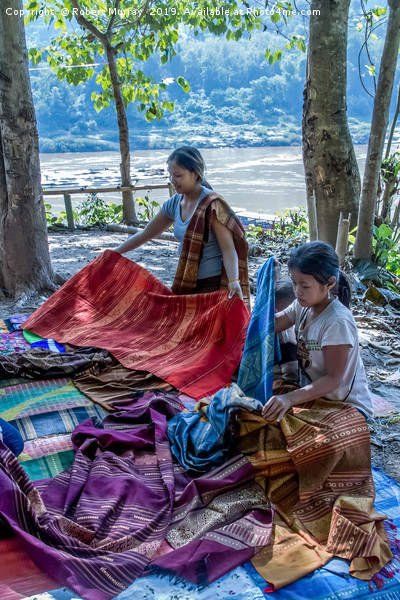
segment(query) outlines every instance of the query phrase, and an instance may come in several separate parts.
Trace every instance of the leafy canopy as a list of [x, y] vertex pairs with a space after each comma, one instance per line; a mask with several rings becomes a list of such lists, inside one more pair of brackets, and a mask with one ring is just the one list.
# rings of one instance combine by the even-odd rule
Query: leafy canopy
[[[154, 54], [158, 54], [162, 64], [168, 63], [176, 53], [176, 46], [183, 26], [193, 29], [195, 34], [205, 31], [237, 40], [257, 27], [261, 28], [261, 22], [256, 13], [249, 11], [244, 3], [235, 1], [227, 3], [220, 0], [204, 0], [188, 2], [184, 0], [116, 0], [112, 3], [102, 0], [47, 0], [45, 8], [36, 0], [28, 0], [25, 6], [27, 12], [26, 23], [42, 18], [59, 33], [46, 48], [30, 48], [29, 56], [32, 63], [37, 66], [44, 56], [56, 72], [58, 79], [76, 85], [95, 76], [95, 66], [99, 63], [105, 64], [95, 79], [100, 89], [91, 95], [97, 111], [109, 106], [114, 97], [109, 65], [111, 55], [115, 58], [116, 66], [125, 108], [135, 100], [139, 112], [144, 112], [146, 120], [161, 119], [165, 111], [173, 111], [174, 103], [167, 99], [161, 99], [172, 79], [156, 82], [141, 69], [141, 64]], [[190, 88], [189, 83], [181, 76], [174, 81], [187, 93]]]

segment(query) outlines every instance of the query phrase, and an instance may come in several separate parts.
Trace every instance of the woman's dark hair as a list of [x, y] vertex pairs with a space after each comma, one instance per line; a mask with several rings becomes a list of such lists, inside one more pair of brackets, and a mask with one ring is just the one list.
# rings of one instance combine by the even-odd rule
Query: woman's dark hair
[[341, 303], [348, 307], [350, 306], [351, 288], [348, 278], [339, 268], [338, 256], [331, 245], [321, 241], [315, 241], [301, 245], [291, 253], [288, 263], [288, 270], [297, 270], [302, 273], [313, 276], [320, 284], [327, 284], [332, 276], [336, 278], [336, 285], [331, 290], [333, 294], [337, 296]]
[[197, 174], [197, 179], [201, 184], [211, 190], [212, 188], [209, 183], [204, 178], [205, 164], [202, 156], [196, 148], [189, 146], [183, 146], [173, 151], [168, 158], [167, 163], [174, 161], [181, 167]]

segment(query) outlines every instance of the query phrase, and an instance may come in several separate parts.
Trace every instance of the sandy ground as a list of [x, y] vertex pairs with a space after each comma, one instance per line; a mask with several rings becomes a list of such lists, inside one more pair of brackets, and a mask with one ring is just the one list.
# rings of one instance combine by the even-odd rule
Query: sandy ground
[[[361, 350], [371, 390], [393, 404], [399, 416], [377, 419], [371, 424], [373, 464], [382, 468], [400, 483], [400, 327], [399, 314], [390, 309], [378, 308], [358, 300], [352, 308], [359, 326]], [[51, 232], [49, 238], [51, 256], [55, 270], [66, 280], [106, 249], [113, 249], [127, 238], [126, 234], [113, 233], [99, 229]], [[125, 255], [150, 271], [168, 286], [172, 284], [178, 257], [177, 251], [178, 243], [162, 240], [153, 241]], [[21, 302], [1, 301], [0, 306], [0, 319], [16, 313], [29, 314], [47, 298], [37, 295]], [[265, 256], [250, 256], [249, 261], [249, 273], [254, 285], [257, 270], [265, 260]], [[288, 249], [280, 248], [283, 253]]]

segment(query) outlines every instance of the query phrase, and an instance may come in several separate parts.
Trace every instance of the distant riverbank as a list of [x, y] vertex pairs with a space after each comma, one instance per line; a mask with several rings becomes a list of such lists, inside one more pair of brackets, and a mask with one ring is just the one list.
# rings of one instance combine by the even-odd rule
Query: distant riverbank
[[[233, 207], [269, 214], [298, 206], [305, 206], [306, 199], [301, 147], [258, 147], [256, 148], [204, 148], [202, 152], [207, 166], [206, 177], [215, 190], [222, 194]], [[42, 182], [43, 188], [59, 187], [82, 188], [90, 186], [101, 187], [119, 185], [120, 179], [119, 169], [120, 157], [119, 152], [98, 152], [94, 153], [58, 153], [41, 155]], [[141, 183], [166, 181], [167, 174], [166, 160], [171, 150], [138, 150], [132, 153], [132, 177]], [[46, 199], [53, 207], [53, 212], [57, 213], [63, 210], [63, 196], [46, 197]], [[161, 203], [167, 199], [169, 193], [165, 189], [151, 191], [150, 199]], [[356, 151], [361, 170], [365, 164], [366, 146], [357, 146]], [[99, 194], [110, 202], [121, 203], [120, 194]], [[82, 195], [73, 195], [73, 203], [80, 203], [86, 196], [83, 190]], [[146, 191], [139, 194], [144, 196]]]
[[[184, 144], [195, 145], [204, 148], [243, 148], [300, 146], [302, 142], [301, 125], [291, 118], [286, 121], [281, 120], [271, 125], [259, 124], [242, 124], [238, 125], [221, 123], [210, 125], [206, 131], [204, 127], [192, 124], [178, 127], [166, 127], [164, 123], [148, 125], [144, 128], [130, 127], [130, 141], [132, 150], [158, 150], [166, 148], [173, 148]], [[119, 151], [118, 130], [106, 130], [102, 129], [100, 134], [95, 127], [93, 132], [89, 131], [84, 135], [64, 133], [47, 137], [44, 132], [40, 134], [40, 152], [45, 153]], [[350, 118], [349, 127], [355, 144], [367, 144], [370, 128], [370, 123]]]

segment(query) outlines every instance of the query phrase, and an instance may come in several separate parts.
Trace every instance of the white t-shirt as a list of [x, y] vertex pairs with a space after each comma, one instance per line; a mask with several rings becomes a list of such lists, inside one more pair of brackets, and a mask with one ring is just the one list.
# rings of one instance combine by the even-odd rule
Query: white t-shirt
[[351, 312], [336, 298], [314, 319], [307, 323], [306, 317], [309, 309], [300, 306], [296, 299], [284, 312], [295, 326], [300, 372], [303, 376], [300, 381], [303, 386], [326, 375], [324, 356], [322, 351], [324, 347], [334, 345], [350, 345], [348, 361], [340, 387], [324, 397], [328, 399], [343, 401], [356, 407], [366, 416], [373, 416], [372, 400], [368, 387], [364, 367], [360, 357], [357, 326]]

